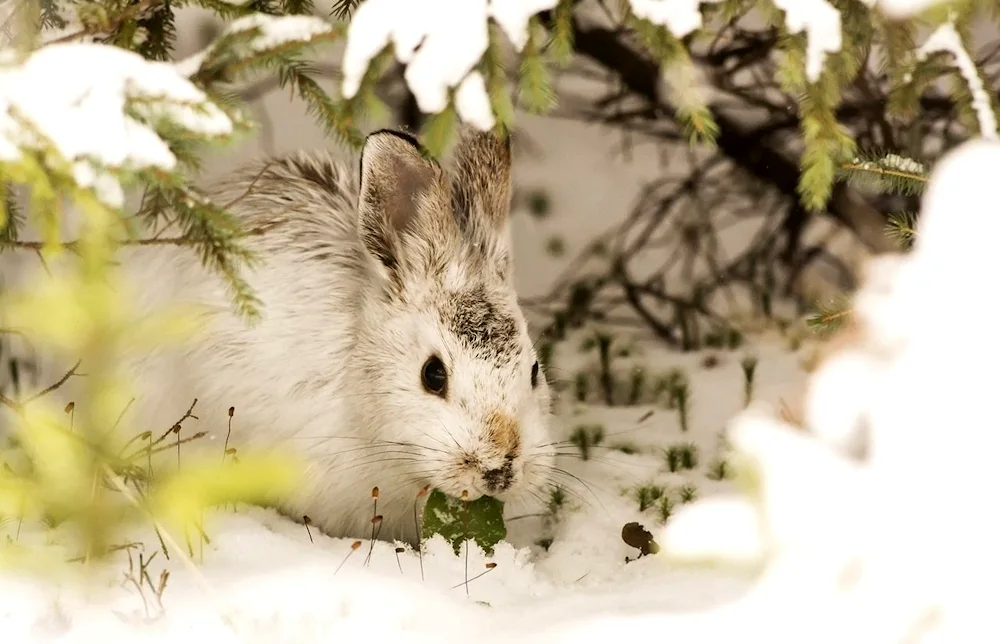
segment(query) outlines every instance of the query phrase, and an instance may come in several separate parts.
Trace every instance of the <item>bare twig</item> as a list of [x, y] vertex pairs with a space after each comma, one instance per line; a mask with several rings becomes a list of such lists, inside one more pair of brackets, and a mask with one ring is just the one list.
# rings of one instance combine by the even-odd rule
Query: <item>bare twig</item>
[[72, 377], [78, 375], [77, 370], [82, 362], [78, 362], [58, 380], [36, 394], [23, 401], [17, 401], [0, 393], [0, 403], [10, 408], [16, 412], [21, 412], [24, 406], [38, 400], [60, 388]]
[[[180, 236], [159, 238], [155, 237], [132, 240], [122, 240], [118, 242], [123, 246], [191, 246], [208, 241], [194, 236], [184, 235]], [[246, 236], [256, 236], [264, 234], [285, 223], [280, 219], [275, 219], [263, 225], [252, 228], [241, 233]], [[14, 242], [4, 242], [13, 248], [36, 251], [40, 251], [46, 246], [45, 242], [35, 241], [12, 241]], [[77, 239], [60, 243], [61, 247], [74, 252], [79, 245]]]

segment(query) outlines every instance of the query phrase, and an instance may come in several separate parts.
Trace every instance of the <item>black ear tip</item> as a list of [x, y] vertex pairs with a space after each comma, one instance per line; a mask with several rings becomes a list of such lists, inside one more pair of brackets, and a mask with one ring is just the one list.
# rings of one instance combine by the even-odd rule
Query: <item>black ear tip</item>
[[392, 136], [405, 142], [417, 149], [422, 151], [422, 147], [417, 139], [412, 135], [407, 132], [387, 128], [383, 128], [372, 132], [368, 134], [365, 140], [366, 145], [371, 140], [375, 138], [381, 138], [387, 136]]

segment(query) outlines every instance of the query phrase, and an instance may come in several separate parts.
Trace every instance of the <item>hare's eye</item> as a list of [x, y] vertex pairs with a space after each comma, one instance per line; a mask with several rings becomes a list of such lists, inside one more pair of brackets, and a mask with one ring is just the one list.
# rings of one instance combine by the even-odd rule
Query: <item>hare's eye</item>
[[535, 361], [531, 369], [531, 385], [533, 389], [537, 387], [538, 382], [539, 368], [539, 362]]
[[431, 356], [424, 364], [421, 375], [424, 388], [430, 393], [443, 397], [446, 395], [447, 387], [447, 371], [442, 361], [436, 356]]

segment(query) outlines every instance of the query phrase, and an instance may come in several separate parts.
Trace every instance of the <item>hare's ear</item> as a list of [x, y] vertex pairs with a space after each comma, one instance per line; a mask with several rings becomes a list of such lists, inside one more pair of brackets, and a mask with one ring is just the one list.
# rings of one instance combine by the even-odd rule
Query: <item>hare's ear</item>
[[363, 243], [368, 252], [384, 270], [387, 277], [397, 277], [404, 260], [401, 254], [404, 248], [403, 231], [424, 228], [421, 211], [439, 211], [442, 205], [447, 206], [447, 189], [441, 169], [436, 162], [428, 158], [416, 140], [405, 134], [389, 130], [379, 130], [366, 137], [361, 155], [359, 203], [359, 232]]
[[455, 151], [452, 191], [452, 202], [454, 214], [466, 238], [485, 252], [490, 259], [499, 262], [501, 271], [506, 273], [509, 265], [508, 255], [509, 237], [508, 224], [511, 195], [511, 148], [509, 135], [481, 131], [468, 127], [464, 127]]

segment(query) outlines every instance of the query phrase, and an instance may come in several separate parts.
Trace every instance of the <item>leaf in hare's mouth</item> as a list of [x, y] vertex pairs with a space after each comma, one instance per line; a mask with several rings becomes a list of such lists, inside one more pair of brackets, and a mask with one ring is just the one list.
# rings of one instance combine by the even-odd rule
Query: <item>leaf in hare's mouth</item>
[[431, 493], [424, 508], [422, 534], [425, 539], [438, 533], [453, 545], [456, 555], [460, 553], [462, 544], [469, 539], [474, 540], [488, 555], [492, 554], [495, 546], [506, 538], [507, 532], [503, 517], [504, 504], [500, 500], [487, 496], [483, 496], [473, 501], [458, 499], [435, 489]]

